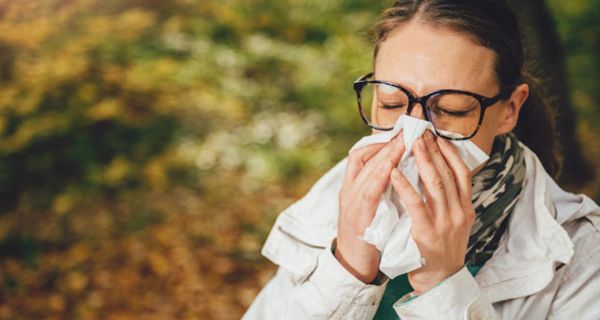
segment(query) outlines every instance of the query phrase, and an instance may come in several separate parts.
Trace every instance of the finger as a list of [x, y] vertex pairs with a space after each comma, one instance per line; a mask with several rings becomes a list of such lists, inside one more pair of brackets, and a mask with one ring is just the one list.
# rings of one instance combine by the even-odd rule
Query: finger
[[381, 144], [376, 144], [367, 146], [363, 148], [356, 150], [350, 153], [348, 157], [348, 163], [346, 169], [345, 175], [344, 184], [348, 186], [352, 184], [357, 175], [367, 162], [370, 159], [382, 149], [387, 145], [383, 143], [379, 143]]
[[368, 206], [375, 206], [379, 201], [388, 184], [390, 175], [393, 168], [392, 162], [388, 159], [384, 159], [383, 161], [378, 161], [375, 166], [373, 160], [367, 165], [372, 169], [369, 170], [370, 174], [366, 174], [366, 167], [361, 171], [351, 187], [353, 189], [353, 193], [361, 197], [361, 203]]
[[[372, 183], [373, 178], [379, 176], [378, 171], [380, 171], [385, 163], [391, 162], [392, 167], [396, 167], [405, 149], [404, 142], [400, 135], [398, 135], [392, 139], [389, 143], [368, 161], [355, 179], [356, 183], [363, 184], [367, 184]], [[385, 180], [386, 184], [389, 179], [389, 175], [391, 172], [387, 170]]]
[[396, 166], [400, 160], [404, 153], [406, 149], [404, 142], [402, 133], [402, 129], [394, 139], [394, 147], [391, 152], [391, 156], [393, 165]]
[[394, 188], [397, 192], [402, 202], [405, 206], [413, 224], [413, 229], [417, 232], [425, 231], [430, 229], [432, 225], [431, 219], [424, 203], [421, 197], [402, 173], [397, 168], [393, 168], [391, 176], [391, 181]]
[[445, 139], [438, 139], [438, 143], [441, 153], [446, 160], [446, 162], [454, 173], [457, 183], [459, 197], [463, 206], [472, 204], [472, 177], [471, 172], [462, 159], [454, 145], [449, 141]]
[[[451, 218], [454, 218], [452, 213], [457, 212], [462, 212], [461, 207], [461, 200], [458, 195], [457, 187], [454, 174], [447, 164], [445, 159], [441, 153], [438, 144], [435, 140], [444, 139], [442, 138], [436, 138], [431, 131], [427, 131], [424, 135], [425, 137], [425, 141], [429, 155], [434, 165], [442, 180], [445, 192], [446, 200]], [[463, 219], [462, 215], [458, 218]]]
[[429, 205], [435, 212], [435, 218], [444, 218], [448, 216], [447, 209], [446, 194], [444, 188], [444, 183], [434, 164], [430, 155], [426, 148], [425, 143], [422, 137], [415, 142], [416, 147], [414, 149], [418, 172], [423, 182], [426, 192], [426, 198]]
[[391, 171], [397, 164], [404, 149], [403, 139], [395, 138], [368, 161], [353, 182], [352, 188], [362, 197], [362, 203], [369, 205], [374, 205], [379, 201], [389, 182]]

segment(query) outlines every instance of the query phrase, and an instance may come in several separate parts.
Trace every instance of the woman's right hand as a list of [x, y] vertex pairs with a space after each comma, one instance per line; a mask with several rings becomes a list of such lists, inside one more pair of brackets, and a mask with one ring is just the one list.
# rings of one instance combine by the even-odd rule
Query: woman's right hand
[[387, 143], [371, 145], [352, 152], [349, 156], [344, 181], [339, 194], [339, 214], [337, 228], [337, 246], [335, 252], [336, 257], [343, 267], [364, 283], [372, 283], [376, 277], [379, 269], [379, 252], [376, 247], [360, 239], [366, 228], [372, 223], [379, 201], [389, 182], [392, 169], [396, 167], [405, 149], [401, 133]]

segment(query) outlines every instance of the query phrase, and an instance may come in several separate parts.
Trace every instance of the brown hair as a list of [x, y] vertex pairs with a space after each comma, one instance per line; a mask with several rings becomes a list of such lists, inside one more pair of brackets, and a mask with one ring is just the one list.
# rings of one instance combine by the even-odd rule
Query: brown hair
[[374, 29], [375, 43], [374, 58], [376, 57], [381, 43], [394, 28], [416, 17], [434, 26], [444, 26], [462, 33], [470, 37], [478, 44], [493, 50], [496, 56], [495, 71], [501, 87], [515, 86], [526, 82], [530, 88], [530, 93], [520, 112], [518, 123], [513, 131], [519, 139], [536, 154], [550, 175], [557, 177], [560, 171], [561, 161], [558, 156], [556, 140], [555, 112], [543, 90], [540, 81], [530, 75], [526, 68], [521, 29], [515, 14], [505, 0], [398, 0], [381, 15]]

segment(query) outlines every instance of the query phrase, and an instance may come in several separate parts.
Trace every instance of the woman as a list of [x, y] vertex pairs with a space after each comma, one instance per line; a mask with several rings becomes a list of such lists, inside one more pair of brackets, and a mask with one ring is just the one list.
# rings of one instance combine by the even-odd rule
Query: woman
[[[503, 0], [399, 0], [385, 12], [376, 26], [373, 72], [355, 82], [362, 117], [375, 133], [390, 129], [400, 115], [405, 114], [430, 121], [435, 128], [435, 135], [428, 130], [413, 148], [425, 196], [424, 201], [396, 167], [405, 150], [403, 140], [398, 136], [388, 143], [376, 144], [355, 151], [323, 177], [305, 197], [280, 215], [263, 248], [263, 254], [280, 266], [276, 275], [260, 293], [244, 317], [248, 319], [395, 319], [596, 319], [600, 317], [600, 209], [587, 197], [568, 193], [560, 189], [552, 179], [559, 169], [554, 147], [555, 134], [551, 109], [526, 72], [520, 30], [514, 14]], [[360, 238], [374, 218], [381, 195], [390, 182], [404, 204], [412, 221], [411, 233], [425, 265], [402, 276], [390, 280], [379, 272], [380, 251]], [[458, 135], [469, 139], [491, 157], [487, 162], [473, 170], [468, 170], [450, 140]]]

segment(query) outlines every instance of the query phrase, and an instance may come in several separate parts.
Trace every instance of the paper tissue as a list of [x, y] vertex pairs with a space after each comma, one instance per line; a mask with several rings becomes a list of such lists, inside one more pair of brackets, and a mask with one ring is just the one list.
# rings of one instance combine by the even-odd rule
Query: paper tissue
[[[389, 184], [381, 199], [372, 222], [365, 230], [362, 239], [367, 242], [376, 246], [381, 252], [380, 270], [389, 277], [393, 278], [416, 269], [422, 266], [421, 255], [410, 233], [411, 227], [411, 220], [395, 191]], [[372, 144], [388, 142], [402, 131], [404, 141], [406, 149], [398, 164], [398, 168], [418, 192], [422, 194], [420, 179], [416, 165], [416, 161], [412, 151], [413, 143], [427, 130], [435, 131], [431, 123], [408, 115], [403, 115], [397, 121], [392, 130], [364, 137], [351, 148], [350, 152]], [[457, 148], [461, 156], [468, 168], [473, 169], [488, 160], [488, 155], [469, 140], [451, 141]]]

